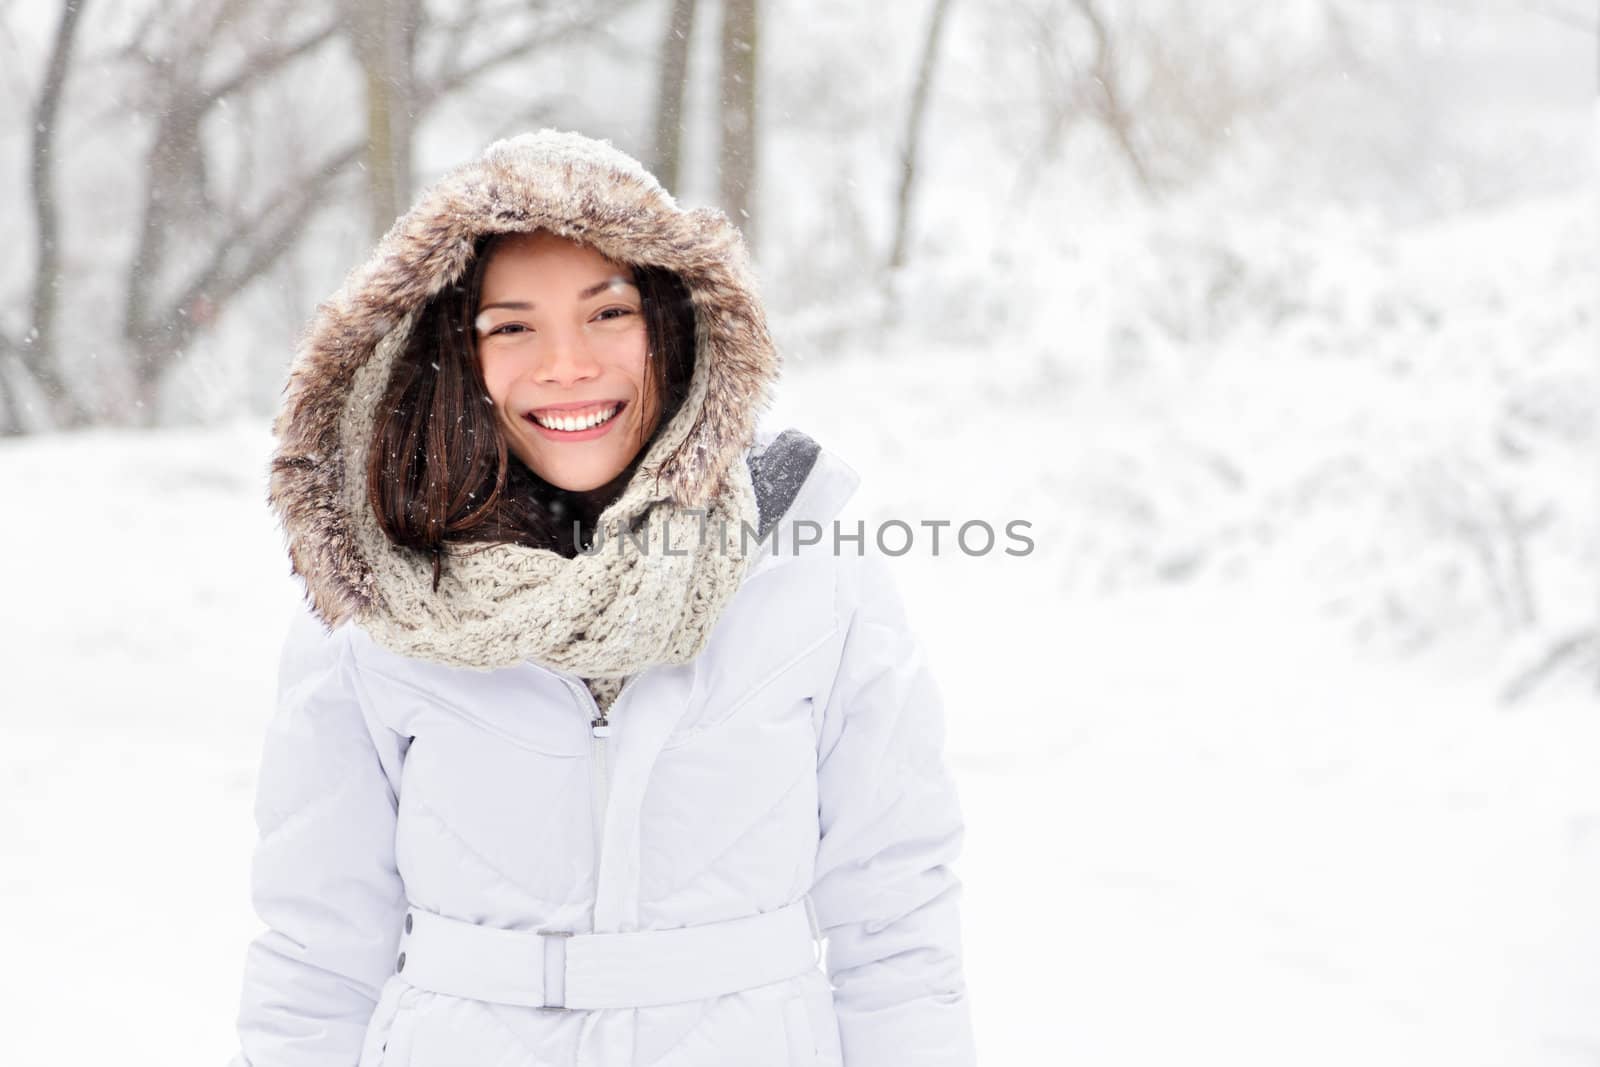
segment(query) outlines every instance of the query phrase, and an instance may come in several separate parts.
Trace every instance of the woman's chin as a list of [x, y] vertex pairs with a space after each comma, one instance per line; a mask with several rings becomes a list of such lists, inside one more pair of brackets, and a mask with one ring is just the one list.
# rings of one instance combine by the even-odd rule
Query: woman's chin
[[572, 493], [584, 493], [605, 487], [614, 481], [626, 467], [621, 464], [587, 465], [573, 464], [530, 464], [530, 469], [544, 481], [555, 488]]
[[606, 440], [567, 443], [521, 440], [518, 447], [511, 449], [522, 461], [525, 466], [546, 483], [562, 491], [573, 493], [588, 493], [609, 487], [620, 491], [621, 486], [614, 483], [642, 457], [637, 451], [624, 455], [625, 450], [607, 446], [611, 437], [631, 443], [638, 433], [632, 424], [617, 427], [617, 431]]
[[606, 477], [599, 479], [568, 479], [551, 482], [557, 487], [571, 493], [588, 493], [596, 491], [605, 486], [611, 479]]

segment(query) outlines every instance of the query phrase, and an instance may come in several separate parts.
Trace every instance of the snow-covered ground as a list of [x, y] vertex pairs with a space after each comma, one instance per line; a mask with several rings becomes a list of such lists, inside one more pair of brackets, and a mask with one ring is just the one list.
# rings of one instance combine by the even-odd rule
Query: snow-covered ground
[[[908, 327], [884, 350], [792, 357], [770, 425], [802, 427], [861, 471], [864, 519], [1029, 520], [1037, 551], [1024, 557], [913, 550], [896, 564], [946, 695], [949, 752], [970, 824], [963, 862], [968, 973], [983, 1063], [1559, 1067], [1600, 1061], [1600, 706], [1592, 689], [1563, 674], [1510, 707], [1495, 698], [1534, 640], [1498, 634], [1490, 577], [1454, 566], [1460, 550], [1415, 521], [1384, 460], [1416, 460], [1432, 441], [1474, 454], [1491, 430], [1472, 420], [1532, 379], [1574, 383], [1572, 295], [1549, 279], [1593, 278], [1565, 268], [1571, 201], [1357, 256], [1283, 267], [1296, 297], [1276, 333], [1255, 335], [1269, 277], [1244, 271], [1241, 322], [1172, 352], [1117, 325], [1155, 297], [1053, 294], [1085, 319], [1043, 321], [1012, 362], [969, 321], [941, 346], [936, 326]], [[282, 634], [300, 599], [265, 502], [267, 420], [255, 417], [207, 430], [101, 431], [0, 443], [0, 557], [8, 569], [0, 716], [0, 906], [9, 917], [0, 985], [0, 1063], [221, 1063], [231, 1053], [243, 950], [258, 928], [248, 902], [254, 780]], [[1494, 468], [1495, 486], [1569, 502], [1530, 544], [1544, 635], [1594, 601], [1593, 554], [1577, 545], [1592, 527], [1584, 469], [1559, 449], [1535, 469]], [[1051, 362], [1053, 337], [1145, 367]], [[1174, 442], [1202, 443], [1228, 476], [1205, 482]], [[1478, 243], [1503, 252], [1479, 274], [1462, 273]], [[1386, 630], [1374, 605], [1399, 603], [1410, 621]], [[1354, 455], [1336, 493], [1320, 465]], [[1431, 292], [1441, 318], [1414, 311]]]

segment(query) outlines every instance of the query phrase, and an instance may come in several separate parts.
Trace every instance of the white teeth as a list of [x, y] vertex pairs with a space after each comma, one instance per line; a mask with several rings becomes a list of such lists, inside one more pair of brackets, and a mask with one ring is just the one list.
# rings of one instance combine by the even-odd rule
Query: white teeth
[[619, 405], [582, 416], [566, 416], [546, 417], [534, 416], [535, 421], [548, 428], [572, 432], [593, 427], [607, 421], [614, 416], [619, 409]]

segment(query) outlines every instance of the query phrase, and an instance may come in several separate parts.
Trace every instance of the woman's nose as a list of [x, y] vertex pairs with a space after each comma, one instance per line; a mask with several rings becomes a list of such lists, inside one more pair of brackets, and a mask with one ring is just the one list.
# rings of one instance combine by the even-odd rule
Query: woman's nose
[[580, 337], [555, 337], [540, 355], [535, 371], [536, 379], [547, 384], [566, 385], [593, 377], [598, 373], [599, 365]]

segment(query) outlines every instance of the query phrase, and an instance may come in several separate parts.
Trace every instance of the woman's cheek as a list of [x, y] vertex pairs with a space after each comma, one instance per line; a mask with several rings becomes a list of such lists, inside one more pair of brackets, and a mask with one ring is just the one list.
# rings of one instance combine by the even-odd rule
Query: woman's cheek
[[508, 391], [508, 376], [503, 361], [485, 357], [481, 366], [483, 378], [491, 399], [497, 407], [502, 407]]

